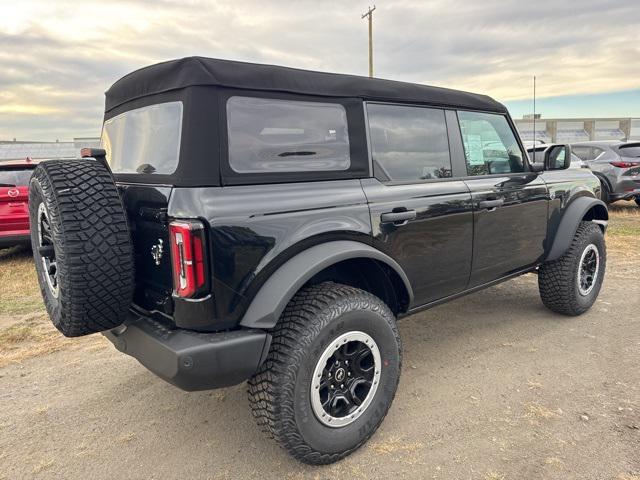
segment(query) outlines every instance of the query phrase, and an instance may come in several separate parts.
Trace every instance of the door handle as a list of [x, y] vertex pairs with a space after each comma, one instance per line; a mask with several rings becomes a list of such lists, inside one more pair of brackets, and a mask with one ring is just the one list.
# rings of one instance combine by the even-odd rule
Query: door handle
[[415, 219], [417, 215], [415, 210], [406, 210], [402, 211], [382, 213], [380, 218], [382, 223], [393, 223], [399, 225], [403, 225], [409, 221]]
[[502, 206], [504, 203], [504, 199], [496, 199], [494, 200], [488, 200], [480, 201], [478, 205], [480, 209], [484, 209], [493, 210], [497, 208]]

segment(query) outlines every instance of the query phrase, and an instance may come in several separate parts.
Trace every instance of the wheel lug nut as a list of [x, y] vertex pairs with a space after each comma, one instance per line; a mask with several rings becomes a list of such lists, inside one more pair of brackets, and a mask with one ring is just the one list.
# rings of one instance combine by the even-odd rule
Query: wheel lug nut
[[342, 384], [341, 383], [340, 388], [344, 388], [344, 384]]
[[351, 372], [347, 372], [347, 374], [350, 378], [351, 375]]

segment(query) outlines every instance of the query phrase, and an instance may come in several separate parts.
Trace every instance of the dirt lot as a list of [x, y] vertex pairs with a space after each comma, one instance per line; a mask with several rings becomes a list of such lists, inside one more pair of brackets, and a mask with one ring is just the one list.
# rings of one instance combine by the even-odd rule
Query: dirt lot
[[344, 478], [524, 479], [597, 479], [640, 480], [640, 465], [640, 210], [631, 203], [615, 208], [608, 237], [609, 261], [605, 285], [595, 308], [580, 318], [564, 318], [548, 312], [539, 301], [535, 276], [529, 275], [403, 320], [400, 324], [404, 344], [405, 366], [395, 403], [379, 431], [366, 446], [339, 464], [320, 468], [299, 465], [259, 432], [250, 416], [244, 385], [212, 392], [185, 393], [154, 377], [133, 359], [120, 354], [99, 335], [73, 340], [64, 339], [47, 323], [28, 252], [16, 250], [0, 251], [0, 479], [29, 478], [249, 478], [320, 479], [340, 475]]

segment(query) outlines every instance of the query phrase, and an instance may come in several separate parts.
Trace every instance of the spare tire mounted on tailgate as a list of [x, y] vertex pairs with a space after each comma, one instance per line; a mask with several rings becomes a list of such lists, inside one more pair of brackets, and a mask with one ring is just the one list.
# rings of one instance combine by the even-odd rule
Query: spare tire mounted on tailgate
[[32, 247], [39, 283], [47, 310], [55, 326], [66, 336], [74, 337], [111, 329], [121, 324], [125, 319], [132, 300], [134, 285], [133, 249], [124, 208], [109, 168], [99, 161], [88, 160], [60, 160], [43, 162], [35, 169], [30, 183], [29, 200]]

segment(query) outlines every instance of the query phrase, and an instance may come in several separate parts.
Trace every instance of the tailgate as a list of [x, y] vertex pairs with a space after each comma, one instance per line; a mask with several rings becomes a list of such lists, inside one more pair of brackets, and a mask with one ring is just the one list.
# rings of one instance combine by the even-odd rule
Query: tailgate
[[7, 235], [20, 234], [29, 230], [28, 193], [28, 186], [10, 187], [4, 187], [0, 186], [0, 235]]
[[172, 188], [165, 186], [118, 184], [127, 212], [135, 254], [135, 271], [136, 287], [134, 297], [134, 303], [148, 311], [158, 311], [171, 316], [173, 310], [171, 295], [173, 287], [168, 229], [167, 208]]

